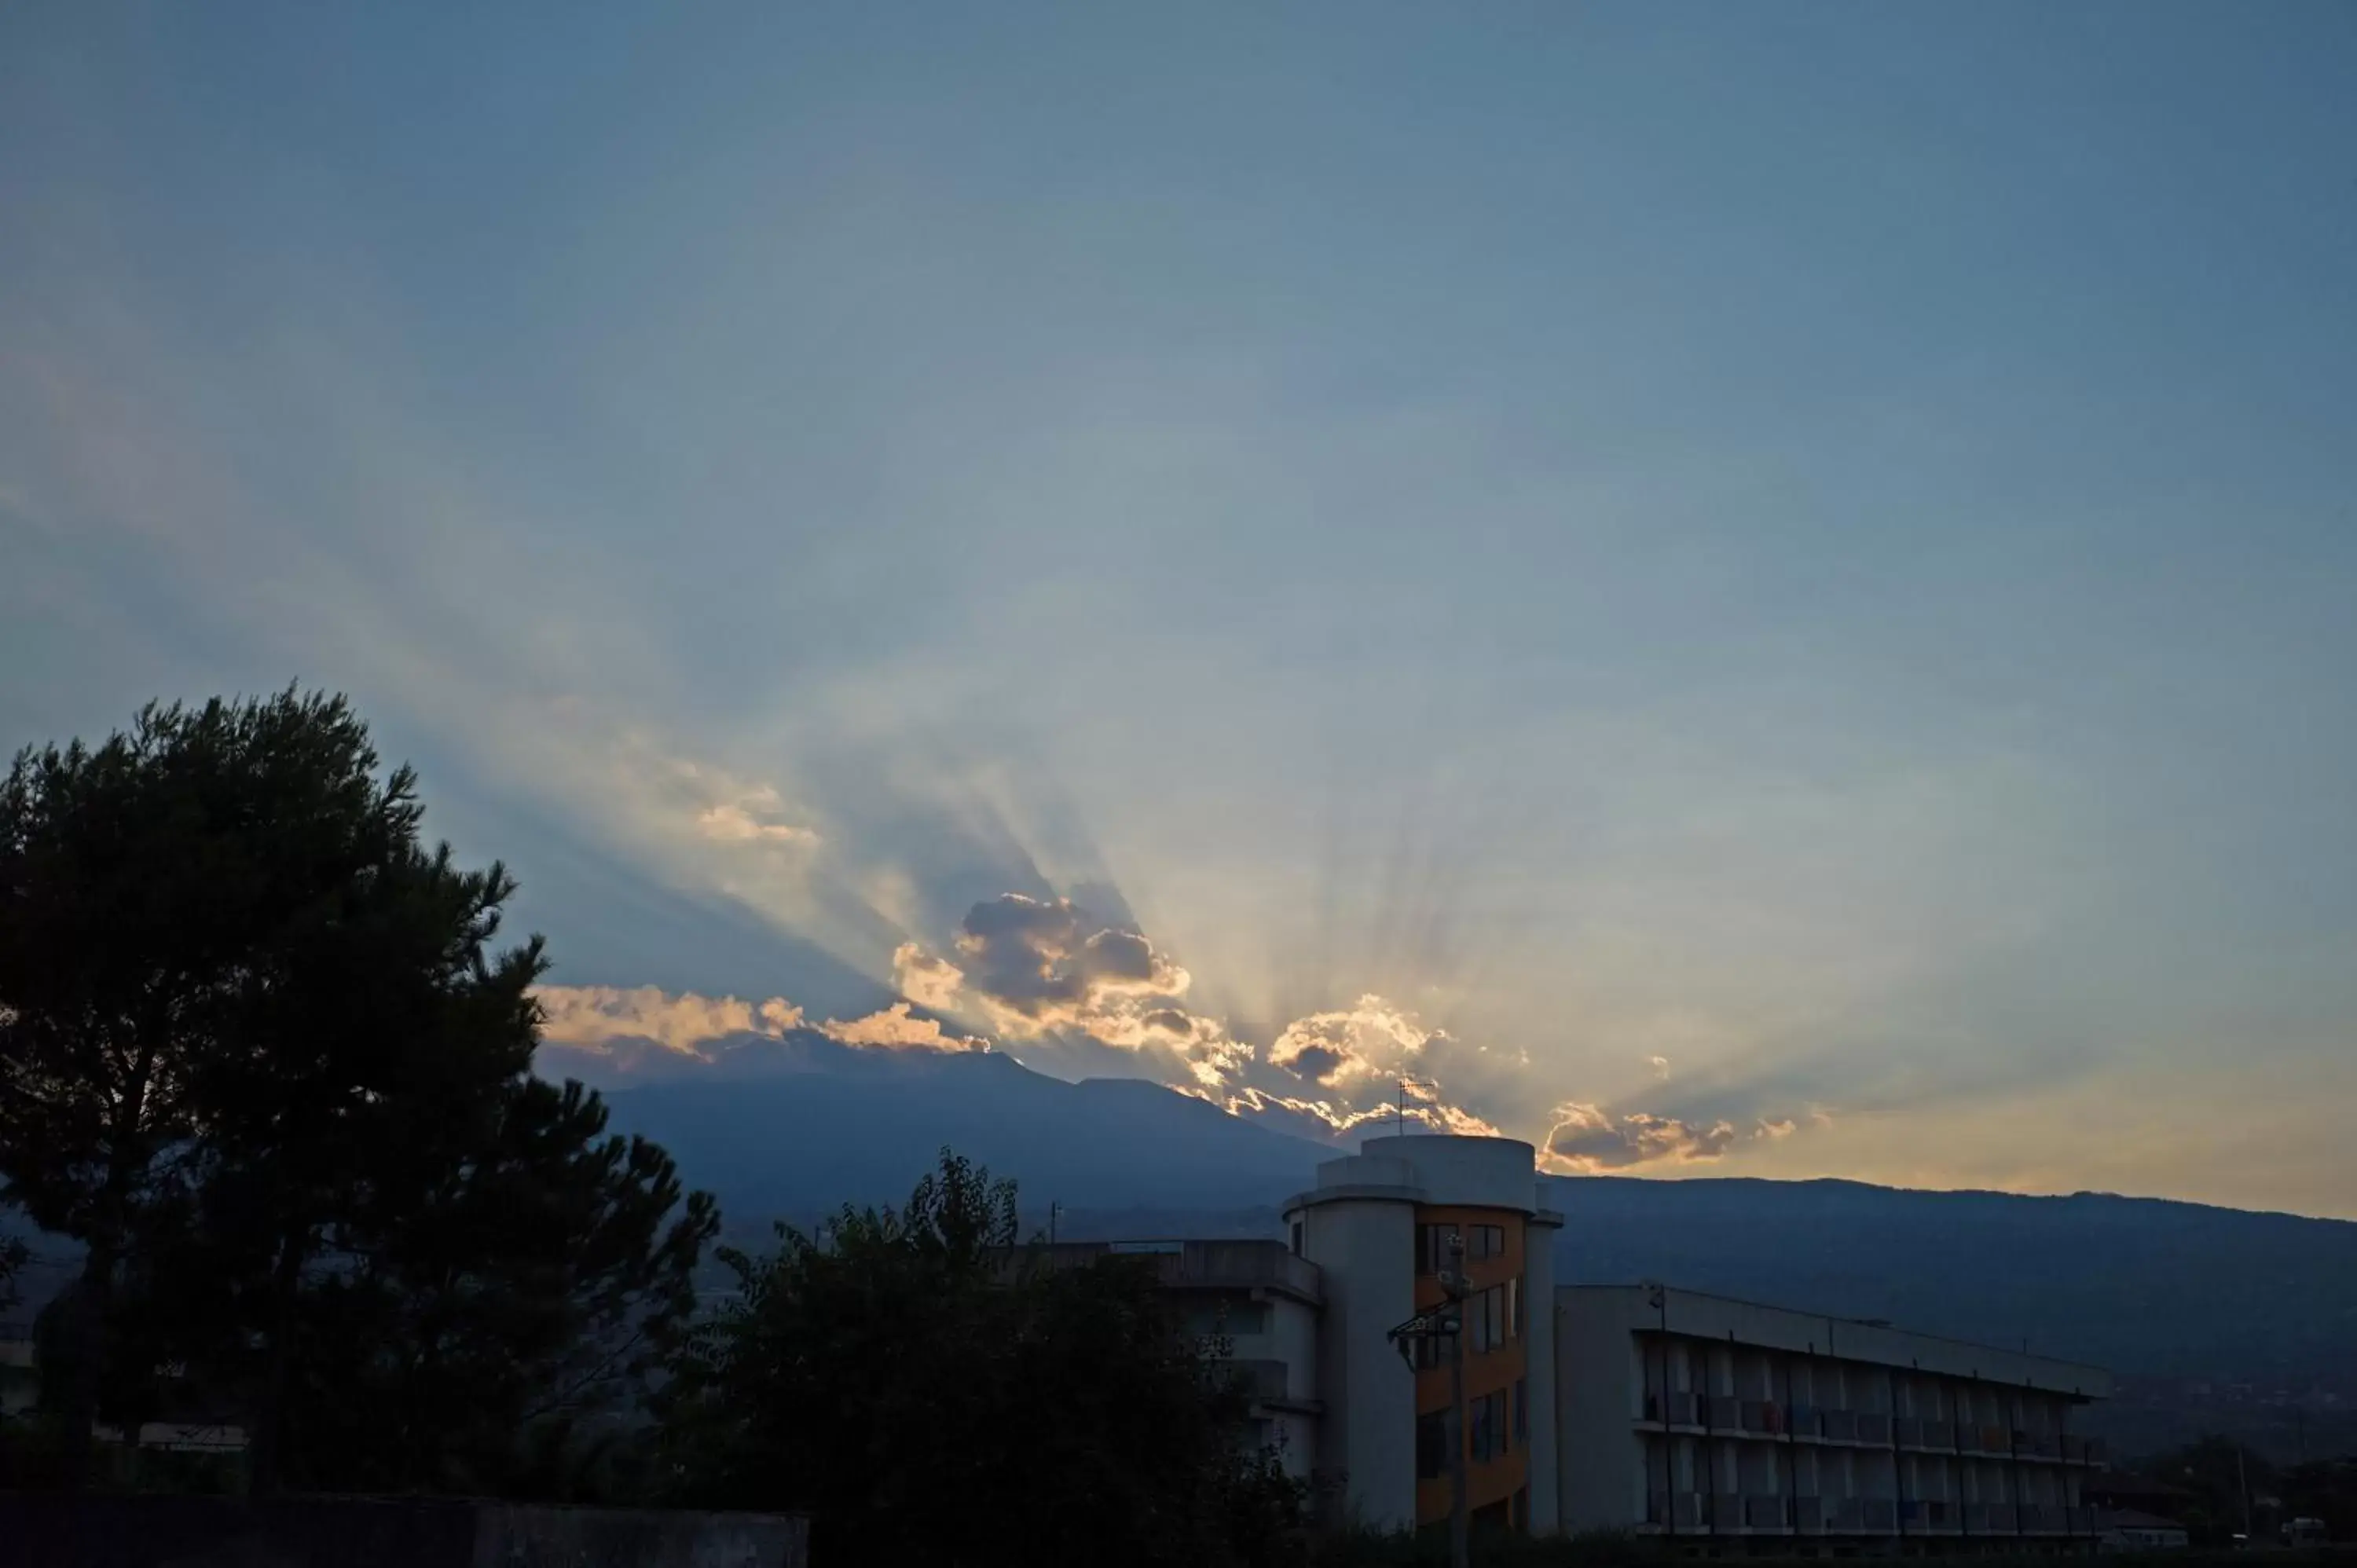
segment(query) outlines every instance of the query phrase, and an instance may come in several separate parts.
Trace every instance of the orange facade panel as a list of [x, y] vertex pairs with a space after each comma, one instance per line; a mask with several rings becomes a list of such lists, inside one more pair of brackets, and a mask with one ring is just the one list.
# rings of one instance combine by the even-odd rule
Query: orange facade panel
[[[1466, 1423], [1458, 1440], [1467, 1446], [1469, 1508], [1476, 1510], [1508, 1502], [1528, 1482], [1525, 1332], [1535, 1305], [1524, 1299], [1525, 1218], [1520, 1210], [1480, 1208], [1421, 1206], [1416, 1209], [1417, 1248], [1415, 1300], [1419, 1312], [1439, 1306], [1447, 1298], [1437, 1273], [1448, 1263], [1441, 1239], [1453, 1229], [1467, 1243], [1463, 1267], [1469, 1293], [1464, 1305]], [[1447, 1414], [1451, 1405], [1451, 1375], [1445, 1347], [1435, 1347], [1436, 1354], [1416, 1373], [1416, 1408], [1420, 1423]], [[1447, 1520], [1451, 1505], [1450, 1484], [1444, 1464], [1437, 1475], [1418, 1477], [1415, 1515], [1420, 1525]], [[1420, 1455], [1433, 1452], [1429, 1442], [1418, 1444]]]

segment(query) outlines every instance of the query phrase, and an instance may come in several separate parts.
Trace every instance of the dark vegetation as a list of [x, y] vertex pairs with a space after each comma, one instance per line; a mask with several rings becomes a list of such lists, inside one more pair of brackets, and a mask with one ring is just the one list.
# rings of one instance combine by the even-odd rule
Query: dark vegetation
[[2280, 1466], [2240, 1444], [2214, 1435], [2140, 1459], [2128, 1467], [2136, 1475], [2168, 1487], [2175, 1494], [2147, 1508], [2183, 1523], [2195, 1545], [2225, 1547], [2243, 1535], [2260, 1542], [2280, 1542], [2285, 1524], [2299, 1518], [2319, 1521], [2328, 1541], [2357, 1544], [2357, 1457], [2303, 1461]]
[[[771, 1253], [722, 1252], [734, 1294], [700, 1308], [695, 1284], [720, 1217], [652, 1140], [612, 1133], [598, 1093], [534, 1077], [540, 940], [501, 945], [500, 913], [515, 885], [500, 865], [468, 870], [425, 842], [412, 773], [384, 768], [344, 701], [291, 692], [267, 700], [150, 708], [107, 742], [23, 751], [0, 790], [0, 1210], [79, 1246], [76, 1277], [38, 1312], [38, 1402], [0, 1430], [0, 1488], [81, 1492], [127, 1487], [700, 1504], [811, 1513], [821, 1562], [975, 1562], [1017, 1539], [1056, 1559], [1255, 1564], [1299, 1552], [1302, 1497], [1266, 1454], [1245, 1450], [1242, 1402], [1164, 1313], [1148, 1277], [1118, 1265], [1048, 1273], [1017, 1243], [1014, 1188], [948, 1153], [904, 1208], [845, 1209], [822, 1245], [784, 1228]], [[159, 1421], [238, 1424], [252, 1444], [232, 1462], [102, 1438]]]

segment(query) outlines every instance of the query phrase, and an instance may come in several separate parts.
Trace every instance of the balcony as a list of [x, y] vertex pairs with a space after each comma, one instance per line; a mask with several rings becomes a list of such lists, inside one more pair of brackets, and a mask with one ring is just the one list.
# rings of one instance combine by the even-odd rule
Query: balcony
[[2010, 1533], [2018, 1530], [2019, 1521], [2014, 1504], [1999, 1502], [1986, 1505], [1987, 1531], [1991, 1533]]
[[1706, 1528], [1704, 1500], [1701, 1494], [1689, 1491], [1673, 1493], [1651, 1492], [1648, 1497], [1646, 1524], [1657, 1530], [1663, 1528], [1666, 1511], [1674, 1508], [1674, 1528], [1681, 1532], [1699, 1531]]
[[1815, 1496], [1802, 1496], [1792, 1498], [1792, 1511], [1794, 1528], [1801, 1533], [1824, 1533], [1828, 1527], [1825, 1499]]
[[1749, 1494], [1742, 1498], [1742, 1520], [1747, 1528], [1756, 1530], [1784, 1530], [1791, 1526], [1786, 1498], [1777, 1495]]
[[1857, 1417], [1857, 1437], [1860, 1442], [1876, 1445], [1888, 1445], [1891, 1440], [1891, 1418], [1887, 1414], [1873, 1412], [1858, 1412]]
[[1892, 1423], [1893, 1438], [1898, 1446], [1921, 1449], [1925, 1446], [1925, 1423], [1919, 1419], [1910, 1417], [1896, 1417]]
[[1982, 1425], [1977, 1428], [1978, 1452], [1992, 1455], [2005, 1455], [2010, 1452], [2008, 1431], [2002, 1426]]
[[1827, 1410], [1820, 1412], [1822, 1434], [1827, 1440], [1845, 1442], [1856, 1441], [1857, 1437], [1857, 1412], [1846, 1410]]
[[[1691, 1391], [1674, 1391], [1666, 1395], [1668, 1424], [1693, 1427], [1701, 1425], [1698, 1397]], [[1643, 1421], [1659, 1423], [1663, 1419], [1664, 1396], [1649, 1391], [1645, 1397]]]
[[1786, 1419], [1787, 1429], [1794, 1437], [1813, 1438], [1822, 1435], [1822, 1412], [1812, 1405], [1796, 1403], [1789, 1408]]
[[2013, 1451], [2016, 1456], [2021, 1458], [2059, 1458], [2061, 1454], [2057, 1438], [2046, 1434], [2017, 1430], [2012, 1434]]
[[1310, 1413], [1321, 1412], [1323, 1406], [1321, 1402], [1308, 1395], [1297, 1395], [1290, 1391], [1290, 1371], [1286, 1363], [1272, 1359], [1232, 1359], [1216, 1363], [1232, 1376], [1235, 1389], [1255, 1403]]
[[1712, 1430], [1731, 1432], [1742, 1430], [1742, 1402], [1730, 1397], [1714, 1396], [1707, 1401], [1706, 1413], [1708, 1425]]
[[1863, 1514], [1864, 1528], [1868, 1533], [1886, 1534], [1894, 1532], [1897, 1515], [1895, 1499], [1884, 1498], [1867, 1498], [1859, 1499]]
[[1927, 1419], [1921, 1423], [1922, 1431], [1921, 1446], [1932, 1452], [1953, 1453], [1958, 1445], [1956, 1431], [1953, 1424], [1944, 1419]]
[[1944, 1499], [1908, 1499], [1900, 1505], [1900, 1514], [1904, 1528], [1911, 1531], [1939, 1532], [1956, 1530], [1959, 1527], [1960, 1507]]
[[2061, 1505], [2034, 1503], [2020, 1505], [2021, 1529], [2025, 1533], [2053, 1534], [2066, 1533], [2071, 1528], [2070, 1509]]
[[2104, 1440], [2097, 1438], [2086, 1438], [2065, 1434], [2061, 1440], [2061, 1457], [2066, 1464], [2100, 1465], [2105, 1462], [2106, 1451]]
[[1740, 1422], [1742, 1430], [1749, 1434], [1775, 1434], [1782, 1431], [1781, 1408], [1773, 1401], [1744, 1401], [1740, 1408]]

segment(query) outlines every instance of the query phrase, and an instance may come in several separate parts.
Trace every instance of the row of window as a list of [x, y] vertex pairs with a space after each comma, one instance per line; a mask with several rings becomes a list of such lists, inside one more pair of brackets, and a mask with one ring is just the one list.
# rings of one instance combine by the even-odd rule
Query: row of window
[[1415, 1272], [1420, 1275], [1435, 1275], [1449, 1266], [1449, 1240], [1452, 1235], [1462, 1235], [1466, 1262], [1478, 1262], [1506, 1256], [1506, 1230], [1502, 1225], [1480, 1224], [1460, 1226], [1446, 1224], [1419, 1224], [1415, 1230]]
[[[1485, 1462], [1528, 1444], [1529, 1417], [1526, 1380], [1517, 1379], [1511, 1391], [1501, 1390], [1469, 1399], [1467, 1405], [1468, 1455], [1471, 1462]], [[1417, 1476], [1421, 1478], [1437, 1478], [1448, 1473], [1449, 1447], [1456, 1429], [1452, 1412], [1439, 1411], [1420, 1415], [1416, 1431]]]

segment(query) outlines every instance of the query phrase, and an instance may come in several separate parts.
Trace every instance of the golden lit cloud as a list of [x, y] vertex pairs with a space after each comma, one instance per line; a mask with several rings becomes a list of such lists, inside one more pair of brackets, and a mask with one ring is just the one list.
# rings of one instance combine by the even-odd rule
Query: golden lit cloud
[[[1799, 1123], [1791, 1118], [1757, 1120], [1745, 1129], [1722, 1117], [1702, 1122], [1638, 1111], [1615, 1113], [1592, 1103], [1567, 1101], [1557, 1105], [1551, 1114], [1551, 1126], [1539, 1149], [1542, 1167], [1563, 1174], [1596, 1173], [1658, 1164], [1681, 1165], [1717, 1160], [1742, 1144], [1783, 1140], [1796, 1131]], [[1820, 1123], [1829, 1119], [1824, 1112], [1816, 1112]]]
[[704, 837], [724, 843], [764, 843], [782, 844], [814, 845], [819, 836], [811, 829], [786, 823], [763, 822], [756, 818], [741, 802], [724, 802], [708, 807], [696, 815], [695, 825]]
[[705, 997], [690, 993], [672, 993], [652, 986], [633, 987], [543, 985], [534, 993], [543, 1011], [542, 1037], [547, 1043], [596, 1051], [619, 1039], [648, 1040], [672, 1052], [697, 1056], [699, 1046], [733, 1036], [755, 1034], [777, 1037], [802, 1024], [802, 1010], [779, 996], [755, 1003], [732, 996]]
[[842, 1044], [871, 1047], [905, 1048], [910, 1047], [951, 1051], [974, 1051], [989, 1049], [989, 1042], [980, 1037], [948, 1034], [936, 1020], [914, 1017], [909, 1003], [896, 1003], [885, 1009], [848, 1022], [831, 1019], [818, 1026], [820, 1032]]
[[677, 1057], [711, 1060], [710, 1047], [748, 1037], [776, 1040], [805, 1027], [844, 1045], [878, 1048], [920, 1048], [958, 1051], [988, 1049], [987, 1040], [949, 1033], [932, 1020], [915, 1017], [905, 1002], [850, 1021], [832, 1019], [812, 1026], [801, 1007], [779, 996], [755, 1002], [732, 996], [707, 997], [692, 993], [670, 993], [652, 986], [631, 987], [546, 985], [535, 991], [544, 1014], [542, 1038], [545, 1044], [601, 1055], [623, 1042], [649, 1042]]

